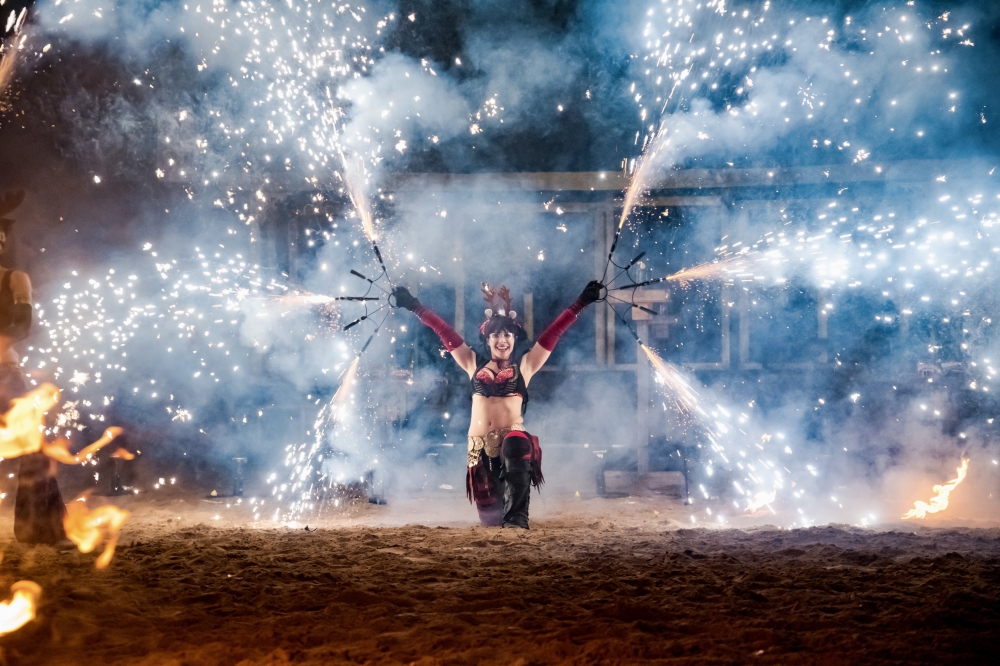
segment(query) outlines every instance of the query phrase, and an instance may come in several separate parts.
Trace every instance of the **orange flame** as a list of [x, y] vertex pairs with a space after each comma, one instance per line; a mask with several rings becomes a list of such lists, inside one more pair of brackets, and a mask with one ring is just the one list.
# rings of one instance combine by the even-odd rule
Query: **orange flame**
[[123, 428], [117, 427], [109, 427], [104, 433], [100, 439], [87, 446], [75, 455], [70, 453], [68, 449], [69, 442], [63, 438], [54, 442], [43, 444], [42, 451], [50, 457], [64, 464], [76, 464], [87, 460], [99, 450], [108, 444], [121, 434]]
[[936, 513], [947, 508], [949, 504], [949, 494], [965, 479], [968, 470], [969, 460], [963, 458], [960, 466], [957, 470], [957, 477], [942, 485], [934, 485], [933, 490], [936, 494], [928, 503], [918, 500], [914, 502], [914, 507], [902, 516], [903, 519], [916, 518], [925, 518], [928, 513]]
[[80, 501], [74, 501], [67, 505], [67, 513], [64, 519], [64, 527], [67, 537], [76, 544], [79, 550], [84, 553], [91, 553], [102, 540], [106, 539], [105, 549], [96, 562], [96, 569], [106, 568], [110, 563], [116, 547], [119, 531], [130, 514], [128, 510], [123, 510], [111, 505], [101, 506], [91, 511]]
[[11, 601], [0, 602], [0, 635], [11, 633], [35, 618], [37, 602], [41, 594], [41, 587], [33, 581], [24, 580], [14, 583], [11, 587], [13, 595]]
[[126, 460], [133, 460], [136, 455], [123, 448], [119, 448], [112, 453], [112, 457], [121, 459]]
[[23, 396], [12, 400], [12, 408], [4, 415], [0, 416], [0, 457], [7, 459], [39, 451], [44, 446], [44, 421], [47, 411], [59, 402], [60, 390], [52, 384], [45, 383]]

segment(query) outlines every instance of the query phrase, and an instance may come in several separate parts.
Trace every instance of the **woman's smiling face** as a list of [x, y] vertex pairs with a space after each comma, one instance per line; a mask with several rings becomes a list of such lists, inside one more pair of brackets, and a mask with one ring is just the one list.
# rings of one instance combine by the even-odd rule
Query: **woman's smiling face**
[[509, 359], [514, 348], [515, 338], [513, 334], [508, 331], [502, 330], [495, 333], [490, 334], [487, 339], [487, 344], [491, 351], [493, 360], [504, 360]]

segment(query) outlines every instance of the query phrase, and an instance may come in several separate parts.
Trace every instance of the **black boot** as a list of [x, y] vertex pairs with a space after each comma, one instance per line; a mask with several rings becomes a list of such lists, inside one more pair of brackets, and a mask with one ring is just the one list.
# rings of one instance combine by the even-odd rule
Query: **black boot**
[[502, 471], [503, 465], [501, 457], [490, 458], [482, 451], [479, 464], [474, 467], [469, 468], [466, 481], [468, 498], [475, 502], [482, 527], [498, 527], [502, 525], [504, 512], [504, 482], [502, 478]]
[[530, 441], [522, 437], [507, 437], [503, 444], [504, 470], [503, 476], [505, 482], [503, 527], [514, 527], [528, 529], [528, 516], [531, 482], [531, 448]]
[[33, 544], [53, 544], [65, 538], [63, 521], [66, 511], [55, 476], [55, 463], [43, 453], [39, 452], [20, 456], [14, 515], [14, 529], [16, 541]]

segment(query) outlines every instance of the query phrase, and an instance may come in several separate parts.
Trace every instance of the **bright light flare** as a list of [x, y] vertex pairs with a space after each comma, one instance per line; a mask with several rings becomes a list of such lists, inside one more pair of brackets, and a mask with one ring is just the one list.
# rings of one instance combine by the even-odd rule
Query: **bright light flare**
[[75, 501], [67, 504], [67, 513], [64, 519], [64, 527], [67, 537], [84, 553], [90, 553], [99, 545], [102, 540], [106, 540], [105, 548], [95, 563], [96, 569], [104, 569], [109, 565], [113, 557], [121, 527], [129, 516], [130, 512], [111, 505], [102, 506], [90, 511], [82, 501]]
[[776, 488], [769, 491], [762, 491], [755, 494], [753, 500], [748, 500], [748, 505], [745, 512], [751, 513], [755, 512], [761, 508], [774, 502], [776, 498]]
[[13, 399], [11, 409], [4, 415], [0, 417], [0, 457], [8, 459], [40, 451], [44, 444], [44, 422], [46, 413], [60, 401], [60, 390], [55, 386], [47, 382], [21, 397]]
[[296, 307], [302, 307], [320, 305], [327, 305], [333, 303], [336, 299], [335, 297], [307, 292], [298, 292], [278, 297], [275, 300], [281, 304]]
[[0, 602], [0, 635], [8, 634], [18, 629], [35, 618], [37, 603], [41, 593], [41, 587], [33, 581], [23, 580], [15, 583], [11, 586], [13, 596], [10, 601]]
[[914, 507], [902, 516], [903, 519], [916, 518], [924, 519], [928, 513], [938, 513], [948, 507], [950, 493], [965, 479], [968, 470], [969, 460], [963, 458], [961, 464], [957, 470], [957, 477], [942, 485], [935, 485], [932, 489], [936, 494], [928, 503], [918, 500], [914, 502]]

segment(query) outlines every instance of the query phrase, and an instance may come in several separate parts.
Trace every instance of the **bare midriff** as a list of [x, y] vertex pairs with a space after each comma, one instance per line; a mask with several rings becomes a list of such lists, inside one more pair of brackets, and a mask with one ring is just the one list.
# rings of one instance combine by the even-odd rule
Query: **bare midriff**
[[470, 428], [467, 435], [483, 437], [491, 431], [508, 428], [516, 424], [523, 424], [523, 419], [521, 415], [522, 399], [519, 395], [503, 397], [487, 397], [480, 395], [472, 395], [472, 408]]

